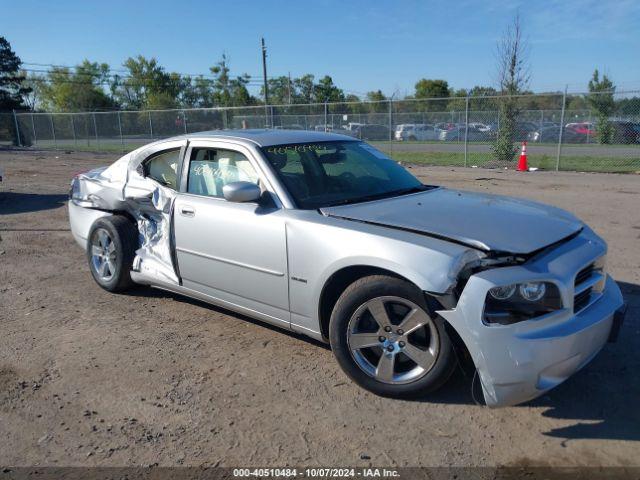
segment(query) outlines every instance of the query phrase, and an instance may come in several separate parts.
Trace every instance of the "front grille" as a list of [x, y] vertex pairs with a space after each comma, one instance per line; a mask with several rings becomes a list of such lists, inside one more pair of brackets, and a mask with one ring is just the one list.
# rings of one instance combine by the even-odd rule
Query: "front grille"
[[[582, 310], [589, 304], [593, 287], [591, 286], [579, 293], [574, 296], [574, 312], [576, 313]], [[594, 272], [595, 267], [594, 262], [586, 267], [579, 271], [575, 278], [574, 288], [578, 289], [579, 286], [590, 278]]]
[[589, 303], [592, 291], [592, 287], [589, 288], [582, 292], [574, 296], [574, 312], [578, 312], [586, 307]]
[[593, 272], [595, 267], [593, 263], [583, 269], [576, 275], [575, 280], [575, 286], [577, 286], [582, 283], [586, 280], [591, 276]]

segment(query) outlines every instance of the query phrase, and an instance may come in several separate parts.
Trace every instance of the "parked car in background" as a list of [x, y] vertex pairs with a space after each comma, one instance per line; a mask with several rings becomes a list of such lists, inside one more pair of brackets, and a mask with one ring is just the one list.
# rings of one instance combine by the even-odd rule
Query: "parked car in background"
[[[555, 125], [557, 126], [545, 127], [528, 133], [527, 140], [531, 142], [548, 143], [556, 143], [559, 141], [560, 131], [560, 125]], [[566, 127], [563, 132], [562, 137], [562, 143], [572, 143], [576, 144], [581, 143], [592, 143], [596, 141], [595, 136], [590, 136], [584, 133], [580, 133], [575, 129], [571, 127]]]
[[569, 123], [565, 125], [566, 128], [574, 130], [576, 133], [581, 134], [588, 136], [596, 136], [596, 130], [594, 124], [590, 122], [578, 122], [576, 123]]
[[469, 126], [479, 131], [485, 132], [491, 130], [491, 126], [480, 122], [471, 122], [470, 121]]
[[389, 127], [385, 125], [371, 124], [363, 124], [356, 127], [352, 130], [354, 137], [363, 140], [391, 140]]
[[434, 126], [426, 124], [401, 124], [396, 126], [394, 134], [394, 139], [400, 141], [431, 141], [439, 139], [439, 130], [436, 130]]
[[[517, 121], [514, 127], [513, 140], [517, 142], [528, 140], [530, 133], [537, 131], [540, 127], [536, 124], [532, 122], [522, 121]], [[487, 129], [485, 132], [489, 140], [494, 140], [497, 136], [499, 132], [499, 127], [500, 127], [498, 123], [492, 123], [487, 125]]]
[[296, 124], [291, 124], [289, 125], [279, 125], [272, 128], [276, 129], [293, 130], [305, 130], [305, 129], [302, 125]]
[[355, 136], [355, 132], [347, 129], [343, 127], [337, 127], [329, 125], [316, 125], [313, 129], [317, 132], [321, 132], [334, 133], [346, 135], [351, 136]]
[[629, 144], [640, 143], [640, 123], [637, 123], [625, 121], [611, 121], [610, 123], [613, 129], [612, 143]]
[[491, 138], [489, 130], [482, 130], [479, 128], [475, 127], [470, 124], [468, 129], [468, 131], [464, 125], [460, 125], [448, 130], [440, 130], [439, 136], [439, 140], [444, 141], [464, 141], [466, 137], [468, 142], [477, 142], [486, 141]]
[[[319, 131], [248, 130], [205, 132], [166, 139], [139, 148], [110, 165], [73, 177], [68, 208], [72, 235], [84, 251], [88, 268], [96, 283], [109, 292], [123, 292], [137, 284], [149, 285], [229, 309], [330, 344], [338, 364], [354, 382], [376, 394], [401, 398], [419, 398], [443, 385], [460, 362], [469, 362], [489, 407], [510, 405], [530, 400], [557, 386], [594, 358], [609, 339], [614, 341], [625, 314], [620, 288], [606, 271], [607, 245], [595, 232], [569, 212], [533, 201], [425, 185], [378, 149], [352, 138]], [[99, 312], [109, 310], [109, 297], [86, 298], [87, 305]], [[241, 338], [226, 338], [242, 349]], [[112, 297], [113, 302], [127, 302], [127, 297]], [[224, 327], [233, 333], [233, 321]], [[219, 360], [233, 364], [233, 357]]]
[[455, 128], [457, 125], [455, 123], [447, 122], [440, 122], [442, 123], [437, 123], [433, 126], [438, 130], [449, 130]]

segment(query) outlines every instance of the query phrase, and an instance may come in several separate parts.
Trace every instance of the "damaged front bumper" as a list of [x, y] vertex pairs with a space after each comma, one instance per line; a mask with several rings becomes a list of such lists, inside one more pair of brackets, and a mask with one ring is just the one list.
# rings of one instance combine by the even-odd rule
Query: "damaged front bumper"
[[[606, 244], [589, 229], [585, 229], [580, 235], [552, 250], [521, 265], [487, 270], [470, 277], [454, 309], [437, 312], [450, 323], [465, 343], [477, 369], [487, 405], [493, 407], [512, 405], [533, 399], [561, 383], [595, 357], [616, 329], [613, 324], [619, 324], [624, 307], [622, 295], [615, 281], [603, 272], [594, 272], [593, 283], [598, 282], [598, 288], [593, 290], [588, 301], [584, 304], [574, 306], [576, 274], [606, 255]], [[527, 281], [547, 281], [558, 285], [562, 299], [563, 308], [541, 317], [509, 325], [488, 325], [483, 322], [484, 303], [488, 290], [496, 286]]]

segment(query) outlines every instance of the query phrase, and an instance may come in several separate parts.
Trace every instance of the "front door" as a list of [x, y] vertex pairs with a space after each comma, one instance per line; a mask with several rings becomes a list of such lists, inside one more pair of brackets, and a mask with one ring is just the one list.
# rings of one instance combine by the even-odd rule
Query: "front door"
[[250, 151], [243, 147], [217, 142], [190, 143], [185, 159], [184, 167], [187, 180], [175, 202], [174, 213], [175, 244], [179, 271], [184, 287], [217, 299], [219, 303], [256, 312], [268, 320], [289, 325], [289, 313], [285, 227], [283, 210], [273, 204], [235, 203], [224, 200], [222, 188], [225, 184], [237, 181], [251, 181], [259, 185], [263, 191], [268, 187], [259, 174]]

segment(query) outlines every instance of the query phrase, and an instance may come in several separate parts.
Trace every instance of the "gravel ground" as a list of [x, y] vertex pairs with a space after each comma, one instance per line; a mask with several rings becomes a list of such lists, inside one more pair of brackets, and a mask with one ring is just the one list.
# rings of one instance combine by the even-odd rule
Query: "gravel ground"
[[388, 465], [407, 466], [490, 465], [639, 465], [640, 415], [640, 361], [637, 355], [640, 337], [640, 185], [639, 176], [627, 175], [538, 172], [526, 174], [495, 170], [412, 167], [412, 171], [428, 183], [521, 196], [567, 208], [586, 221], [610, 243], [609, 270], [620, 283], [630, 309], [618, 343], [608, 345], [591, 364], [552, 392], [526, 405], [495, 410], [475, 405], [470, 394], [470, 380], [460, 373], [428, 401], [414, 402], [379, 398], [354, 386], [340, 371], [328, 347], [226, 311], [168, 293], [142, 288], [125, 295], [108, 294], [93, 283], [83, 253], [70, 237], [65, 202], [72, 173], [110, 163], [117, 155], [2, 151], [0, 161], [6, 177], [0, 188], [0, 458], [0, 465], [115, 466], [143, 465], [300, 466]]

